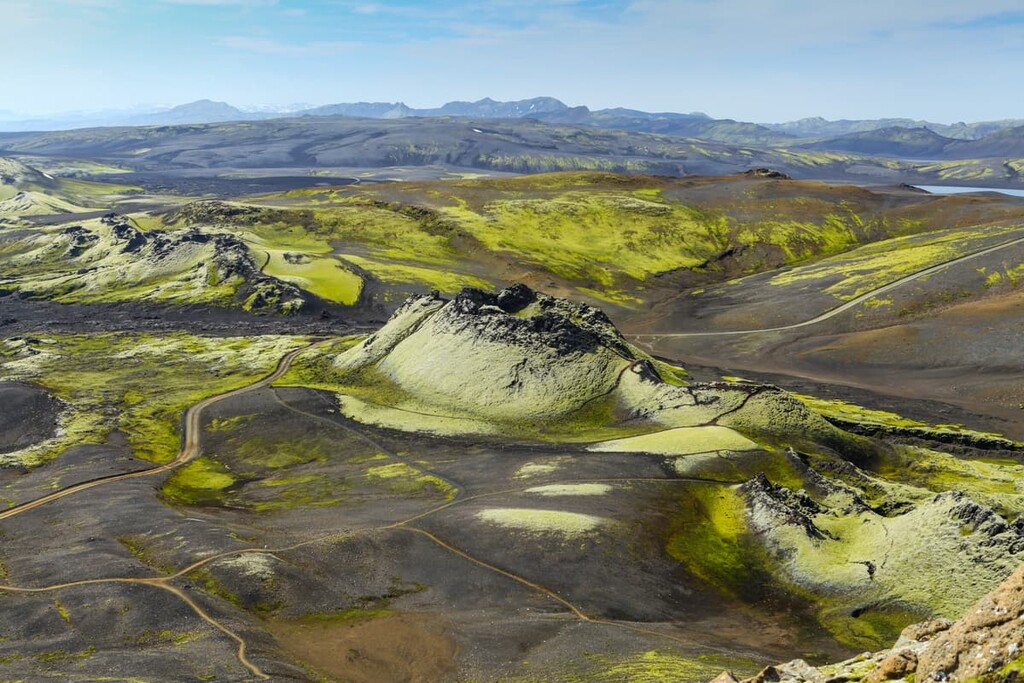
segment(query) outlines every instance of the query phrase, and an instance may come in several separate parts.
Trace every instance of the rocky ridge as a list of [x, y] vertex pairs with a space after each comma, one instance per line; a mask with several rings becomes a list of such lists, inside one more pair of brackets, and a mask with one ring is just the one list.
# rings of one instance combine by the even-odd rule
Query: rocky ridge
[[[792, 683], [864, 682], [869, 683], [897, 680], [999, 683], [1020, 680], [1024, 672], [1024, 564], [993, 591], [974, 604], [959, 621], [934, 619], [907, 627], [893, 647], [874, 653], [866, 653], [839, 663], [816, 667], [800, 659], [768, 668], [743, 683], [763, 683], [769, 681]], [[736, 683], [738, 679], [728, 672], [723, 672], [714, 683]]]
[[69, 226], [36, 239], [31, 248], [13, 257], [14, 277], [0, 283], [0, 289], [17, 292], [26, 297], [45, 297], [68, 302], [83, 300], [115, 301], [120, 294], [134, 289], [144, 298], [184, 304], [238, 301], [248, 311], [288, 313], [302, 309], [307, 299], [299, 287], [264, 274], [248, 246], [235, 235], [197, 228], [161, 231], [142, 231], [123, 216], [112, 213], [88, 224]]
[[[1024, 559], [1024, 520], [1009, 521], [990, 507], [974, 501], [962, 492], [950, 491], [921, 498], [921, 491], [892, 485], [886, 497], [890, 504], [903, 498], [903, 504], [874, 509], [866, 503], [866, 490], [818, 475], [831, 486], [809, 492], [789, 490], [760, 475], [739, 488], [745, 500], [748, 525], [759, 543], [772, 557], [781, 579], [803, 591], [837, 597], [839, 607], [855, 619], [896, 606], [911, 613], [956, 617], [978, 597], [993, 588]], [[867, 474], [861, 473], [867, 484], [872, 480]]]

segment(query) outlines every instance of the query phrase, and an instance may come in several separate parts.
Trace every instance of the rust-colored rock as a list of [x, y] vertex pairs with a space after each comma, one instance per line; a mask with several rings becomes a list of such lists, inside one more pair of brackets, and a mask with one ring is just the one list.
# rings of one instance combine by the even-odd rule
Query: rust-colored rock
[[911, 650], [900, 650], [892, 652], [882, 660], [878, 667], [865, 678], [866, 683], [877, 683], [890, 680], [901, 679], [915, 671], [918, 665], [918, 656]]
[[773, 666], [768, 666], [753, 677], [744, 680], [743, 683], [776, 683], [780, 681], [781, 677], [779, 671]]
[[[906, 627], [892, 649], [873, 654], [865, 653], [844, 662], [815, 668], [800, 660], [765, 669], [743, 683], [827, 683], [844, 682], [881, 683], [911, 678], [919, 683], [959, 683], [963, 682], [994, 683], [1024, 681], [1024, 564], [994, 591], [979, 601], [958, 622], [936, 619]], [[735, 678], [724, 678], [724, 674], [715, 679], [715, 683], [735, 683]]]
[[739, 683], [739, 679], [738, 679], [729, 671], [724, 671], [711, 681], [711, 683]]
[[900, 641], [918, 641], [922, 642], [931, 640], [934, 636], [947, 630], [953, 625], [953, 622], [947, 619], [934, 619], [908, 626], [900, 633]]
[[941, 680], [965, 681], [998, 672], [1010, 663], [1024, 658], [1024, 578], [1024, 565], [998, 588], [971, 608], [964, 617], [947, 630], [937, 635], [920, 656], [917, 679], [922, 681]]

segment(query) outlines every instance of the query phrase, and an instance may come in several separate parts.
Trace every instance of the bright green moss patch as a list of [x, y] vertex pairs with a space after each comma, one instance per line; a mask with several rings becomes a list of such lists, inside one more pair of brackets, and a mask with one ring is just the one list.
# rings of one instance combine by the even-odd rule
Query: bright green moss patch
[[314, 462], [323, 462], [328, 460], [334, 448], [333, 441], [321, 434], [310, 434], [290, 439], [272, 436], [263, 437], [254, 435], [229, 441], [231, 448], [218, 456], [232, 465], [232, 468], [247, 478], [262, 478], [276, 471]]
[[746, 595], [754, 585], [750, 583], [761, 570], [757, 559], [760, 555], [750, 537], [745, 515], [745, 502], [736, 489], [728, 486], [700, 484], [686, 487], [685, 495], [679, 497], [677, 513], [673, 516], [666, 547], [668, 554], [685, 565], [696, 576], [725, 592], [736, 595]]
[[615, 281], [623, 276], [642, 282], [649, 274], [699, 266], [723, 250], [724, 223], [690, 207], [619, 195], [588, 192], [568, 192], [551, 199], [514, 199], [494, 201], [486, 206], [481, 214], [471, 214], [463, 210], [443, 209], [444, 213], [466, 226], [476, 239], [495, 252], [511, 252], [530, 262], [534, 262], [565, 278], [592, 282], [603, 289], [615, 289]]
[[627, 680], [631, 683], [664, 683], [668, 681], [683, 683], [704, 683], [712, 679], [724, 670], [729, 670], [740, 675], [753, 675], [760, 667], [757, 663], [747, 660], [740, 660], [718, 656], [704, 657], [684, 656], [653, 650], [622, 659], [612, 660], [604, 655], [593, 658], [600, 665], [589, 671], [586, 680], [598, 683], [609, 683]]
[[58, 600], [54, 600], [53, 604], [58, 613], [63, 621], [70, 625], [71, 623], [71, 615], [69, 610]]
[[300, 386], [319, 389], [336, 390], [342, 378], [334, 364], [335, 357], [359, 343], [365, 337], [359, 336], [350, 336], [328, 345], [318, 346], [309, 350], [296, 359], [287, 373], [275, 382], [273, 386]]
[[931, 434], [937, 437], [950, 436], [952, 435], [985, 439], [1004, 439], [1000, 434], [972, 430], [961, 425], [949, 424], [930, 425], [924, 422], [905, 418], [892, 412], [868, 408], [836, 399], [824, 399], [798, 394], [791, 395], [819, 414], [839, 422], [848, 422], [889, 427], [910, 429], [925, 435]]
[[67, 662], [77, 660], [87, 659], [95, 654], [96, 650], [95, 646], [89, 646], [84, 650], [76, 652], [72, 652], [67, 650], [53, 650], [33, 655], [33, 658], [38, 662], [47, 664], [61, 662]]
[[256, 414], [242, 415], [229, 418], [214, 418], [206, 424], [205, 429], [210, 432], [227, 432], [239, 430], [247, 425], [259, 416]]
[[891, 456], [882, 461], [874, 470], [878, 475], [892, 481], [922, 488], [937, 493], [953, 490], [963, 491], [970, 494], [973, 499], [995, 508], [1012, 518], [1024, 513], [1024, 466], [1012, 459], [1000, 460], [955, 457], [943, 452], [921, 447], [904, 446], [894, 450]]
[[149, 646], [172, 645], [176, 647], [198, 640], [204, 635], [200, 632], [188, 631], [176, 631], [169, 629], [158, 630], [152, 629], [147, 629], [133, 637], [126, 636], [125, 640], [134, 645], [146, 647]]
[[[419, 284], [452, 292], [458, 285], [445, 274], [456, 272], [461, 280], [487, 276], [465, 268], [465, 262], [477, 260], [481, 250], [526, 269], [546, 271], [596, 299], [627, 307], [638, 306], [653, 275], [689, 269], [703, 274], [741, 270], [748, 273], [837, 253], [871, 240], [921, 231], [927, 227], [924, 219], [902, 215], [890, 216], [861, 192], [815, 189], [796, 197], [764, 187], [722, 184], [721, 191], [691, 192], [663, 179], [592, 172], [562, 172], [518, 178], [412, 183], [292, 191], [282, 197], [289, 205], [309, 208], [277, 212], [294, 218], [279, 220], [275, 231], [263, 223], [248, 228], [270, 241], [284, 230], [293, 241], [299, 237], [336, 248], [335, 255], [349, 260], [384, 282]], [[477, 161], [509, 170], [574, 170], [608, 168], [602, 160], [561, 157], [521, 159], [500, 156]], [[815, 168], [850, 161], [849, 155], [775, 150], [795, 165]], [[685, 153], [718, 156], [722, 152], [688, 144]]]
[[826, 258], [811, 264], [800, 266], [774, 276], [769, 282], [775, 287], [800, 286], [818, 289], [842, 301], [850, 300], [911, 274], [984, 248], [1014, 234], [1015, 228], [1011, 226], [986, 226], [982, 228], [958, 228], [920, 235], [898, 237], [859, 247], [842, 254]]
[[462, 273], [445, 266], [414, 265], [409, 263], [390, 261], [378, 258], [372, 258], [350, 254], [344, 254], [345, 259], [385, 282], [417, 284], [446, 293], [455, 293], [466, 287], [489, 289], [493, 287], [493, 283], [475, 275]]
[[596, 452], [642, 452], [666, 455], [685, 455], [724, 450], [742, 451], [759, 449], [758, 445], [732, 429], [718, 426], [704, 426], [702, 427], [686, 427], [671, 429], [649, 434], [604, 442], [592, 445], [587, 449]]
[[347, 499], [345, 493], [355, 486], [347, 478], [331, 477], [320, 475], [298, 475], [298, 476], [258, 481], [253, 484], [267, 490], [257, 495], [246, 490], [238, 501], [256, 512], [266, 512], [326, 507], [344, 504]]
[[670, 459], [674, 472], [679, 476], [711, 479], [725, 483], [742, 484], [762, 472], [771, 482], [797, 490], [804, 488], [804, 466], [781, 450], [760, 450], [758, 451], [716, 452], [680, 456]]
[[825, 399], [799, 394], [791, 394], [796, 398], [813, 410], [826, 417], [831, 417], [845, 420], [898, 427], [928, 427], [925, 423], [904, 418], [897, 414], [886, 411], [871, 409], [836, 399]]
[[652, 363], [663, 382], [677, 386], [685, 386], [688, 384], [689, 374], [684, 368], [654, 359], [652, 359]]
[[927, 619], [930, 613], [926, 610], [908, 609], [898, 604], [892, 605], [871, 605], [862, 611], [848, 606], [824, 609], [818, 616], [820, 624], [840, 643], [850, 648], [872, 650], [890, 645], [896, 640], [903, 629], [910, 625]]
[[723, 671], [731, 671], [741, 677], [752, 676], [765, 665], [750, 660], [718, 655], [687, 655], [658, 650], [650, 650], [633, 654], [616, 656], [605, 653], [595, 654], [587, 653], [580, 658], [552, 670], [510, 678], [502, 678], [502, 682], [513, 683], [707, 683]]
[[325, 300], [352, 306], [358, 301], [363, 285], [362, 278], [338, 260], [332, 257], [291, 252], [271, 251], [269, 261], [262, 271], [266, 274], [291, 283]]
[[220, 463], [206, 456], [197, 459], [174, 471], [161, 489], [164, 496], [174, 502], [189, 505], [206, 504], [222, 500], [225, 490], [234, 485], [237, 479]]

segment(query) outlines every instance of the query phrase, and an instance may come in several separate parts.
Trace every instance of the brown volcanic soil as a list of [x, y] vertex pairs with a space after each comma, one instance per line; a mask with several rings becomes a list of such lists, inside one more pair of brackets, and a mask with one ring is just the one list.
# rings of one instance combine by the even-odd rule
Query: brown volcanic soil
[[443, 679], [455, 669], [454, 661], [458, 647], [446, 631], [443, 618], [423, 613], [391, 615], [345, 623], [286, 622], [267, 622], [268, 629], [278, 643], [290, 654], [339, 683], [377, 683], [381, 681], [392, 681], [406, 683], [431, 683]]

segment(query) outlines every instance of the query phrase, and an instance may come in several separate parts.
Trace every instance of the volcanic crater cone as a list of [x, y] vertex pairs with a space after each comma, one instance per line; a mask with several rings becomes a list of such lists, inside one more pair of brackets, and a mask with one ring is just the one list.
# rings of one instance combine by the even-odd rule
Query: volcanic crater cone
[[[771, 386], [718, 383], [685, 383], [686, 372], [657, 360], [628, 343], [605, 314], [592, 306], [546, 295], [519, 284], [493, 294], [468, 287], [449, 301], [435, 293], [409, 298], [380, 330], [336, 358], [333, 364], [347, 386], [376, 388], [373, 394], [350, 392], [363, 401], [341, 400], [353, 417], [405, 429], [424, 429], [424, 422], [409, 415], [446, 417], [444, 424], [432, 423], [433, 430], [452, 433], [508, 430], [511, 425], [530, 430], [557, 431], [560, 425], [584, 439], [586, 433], [601, 429], [625, 438], [597, 446], [606, 450], [673, 452], [672, 442], [699, 437], [710, 441], [702, 451], [724, 448], [757, 448], [753, 439], [771, 439], [784, 433], [826, 442], [851, 439], [784, 392]], [[669, 434], [653, 443], [654, 432], [696, 427], [707, 428], [703, 433]]]

